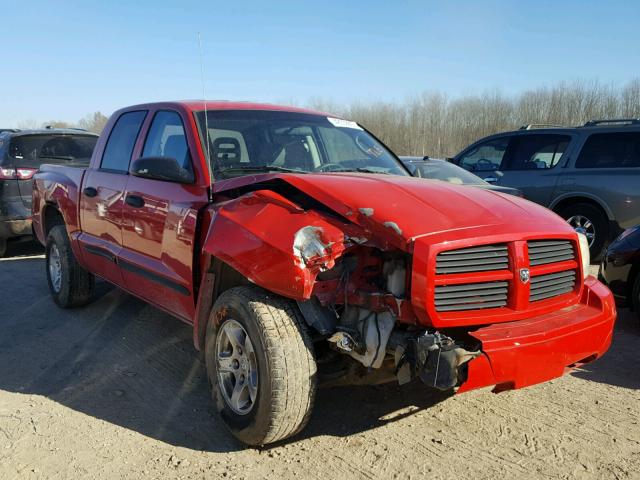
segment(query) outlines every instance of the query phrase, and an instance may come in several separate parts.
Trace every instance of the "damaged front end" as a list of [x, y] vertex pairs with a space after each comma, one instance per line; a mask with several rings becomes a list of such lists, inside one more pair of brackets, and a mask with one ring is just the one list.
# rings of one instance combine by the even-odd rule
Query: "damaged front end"
[[204, 251], [227, 264], [249, 282], [296, 301], [305, 320], [312, 330], [321, 383], [328, 385], [384, 383], [396, 380], [402, 385], [417, 378], [435, 389], [450, 390], [461, 385], [466, 379], [468, 362], [480, 355], [479, 346], [464, 336], [462, 340], [426, 327], [415, 315], [410, 297], [412, 272], [412, 244], [403, 237], [402, 226], [393, 218], [378, 219], [373, 207], [333, 209], [319, 203], [302, 192], [284, 188], [277, 181], [268, 188], [237, 193], [213, 213]]

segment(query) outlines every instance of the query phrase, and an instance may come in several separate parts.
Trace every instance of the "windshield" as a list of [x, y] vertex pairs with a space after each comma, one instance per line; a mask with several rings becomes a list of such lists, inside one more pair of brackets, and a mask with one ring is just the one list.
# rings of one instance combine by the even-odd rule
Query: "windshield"
[[280, 171], [300, 173], [309, 172], [328, 172], [353, 171], [369, 173], [408, 175], [408, 173], [389, 150], [354, 122], [318, 115], [276, 111], [233, 110], [229, 111], [208, 111], [206, 119], [203, 111], [195, 112], [202, 138], [208, 127], [208, 149], [214, 178], [227, 178], [259, 172]]
[[425, 161], [418, 163], [413, 163], [417, 170], [416, 175], [425, 178], [440, 180], [455, 184], [476, 185], [484, 185], [488, 183], [479, 177], [453, 164], [443, 161]]
[[9, 148], [9, 154], [13, 159], [18, 160], [21, 164], [31, 166], [38, 166], [43, 163], [65, 163], [69, 162], [89, 164], [90, 159], [98, 137], [89, 135], [57, 134], [37, 134], [33, 135], [21, 135], [12, 137]]

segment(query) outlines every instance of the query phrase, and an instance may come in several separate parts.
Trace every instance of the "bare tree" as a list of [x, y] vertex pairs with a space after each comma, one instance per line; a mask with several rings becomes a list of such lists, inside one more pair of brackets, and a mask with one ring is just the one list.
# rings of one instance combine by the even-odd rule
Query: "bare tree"
[[640, 118], [640, 77], [620, 87], [595, 81], [576, 80], [525, 91], [518, 95], [507, 96], [497, 90], [456, 98], [450, 98], [439, 92], [427, 92], [402, 102], [355, 102], [345, 106], [321, 99], [311, 100], [310, 106], [318, 110], [331, 112], [356, 120], [380, 138], [397, 153], [411, 155], [451, 156], [472, 142], [486, 135], [518, 128], [523, 125], [534, 123], [562, 125], [582, 125], [588, 120], [600, 118]]
[[89, 114], [83, 118], [78, 122], [78, 126], [86, 130], [100, 134], [104, 128], [109, 118], [103, 114], [99, 111]]

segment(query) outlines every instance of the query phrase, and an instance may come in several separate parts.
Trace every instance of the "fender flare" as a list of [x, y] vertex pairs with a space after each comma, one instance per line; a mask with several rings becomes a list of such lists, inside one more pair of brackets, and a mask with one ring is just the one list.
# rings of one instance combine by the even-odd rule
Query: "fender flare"
[[550, 205], [549, 204], [549, 209], [555, 211], [558, 205], [564, 201], [570, 199], [575, 199], [578, 203], [581, 198], [584, 199], [589, 200], [597, 204], [605, 213], [609, 221], [616, 220], [611, 210], [608, 206], [606, 202], [596, 195], [587, 192], [575, 191], [570, 192], [564, 193], [553, 199]]

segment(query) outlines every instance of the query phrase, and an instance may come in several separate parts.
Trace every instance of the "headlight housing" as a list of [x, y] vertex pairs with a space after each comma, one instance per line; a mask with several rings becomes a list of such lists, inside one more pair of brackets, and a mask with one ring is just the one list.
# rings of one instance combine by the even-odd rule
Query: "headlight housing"
[[587, 237], [583, 233], [577, 232], [578, 237], [580, 250], [580, 254], [582, 262], [583, 279], [589, 275], [590, 260], [590, 256], [589, 243]]

